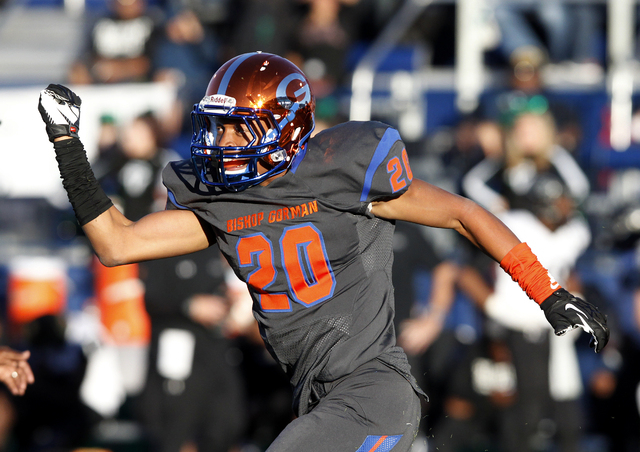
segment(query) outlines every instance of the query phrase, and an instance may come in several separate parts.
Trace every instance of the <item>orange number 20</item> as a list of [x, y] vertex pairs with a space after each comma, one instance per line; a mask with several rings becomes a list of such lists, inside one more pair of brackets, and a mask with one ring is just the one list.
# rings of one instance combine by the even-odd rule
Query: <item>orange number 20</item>
[[[394, 193], [402, 189], [407, 186], [407, 179], [411, 182], [413, 175], [409, 163], [406, 149], [403, 149], [402, 154], [402, 163], [397, 156], [392, 157], [387, 164], [387, 172], [391, 173], [390, 182], [392, 189]], [[403, 176], [403, 170], [406, 170], [406, 180]]]
[[[296, 302], [308, 307], [330, 298], [333, 294], [335, 287], [335, 279], [327, 255], [322, 234], [311, 222], [285, 229], [280, 239], [281, 258], [292, 298]], [[291, 311], [291, 305], [287, 293], [271, 293], [266, 290], [276, 279], [277, 269], [274, 263], [273, 245], [263, 234], [259, 233], [241, 238], [236, 246], [240, 267], [252, 266], [256, 268], [247, 276], [247, 282], [259, 295], [259, 301], [263, 311]]]

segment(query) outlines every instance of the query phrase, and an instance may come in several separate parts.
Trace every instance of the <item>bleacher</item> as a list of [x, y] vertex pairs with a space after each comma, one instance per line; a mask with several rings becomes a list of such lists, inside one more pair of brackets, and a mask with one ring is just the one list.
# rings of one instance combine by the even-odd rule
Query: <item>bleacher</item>
[[31, 3], [25, 2], [7, 5], [0, 16], [0, 86], [18, 86], [63, 80], [70, 64], [76, 56], [81, 43], [83, 19], [81, 15], [70, 14], [56, 2]]

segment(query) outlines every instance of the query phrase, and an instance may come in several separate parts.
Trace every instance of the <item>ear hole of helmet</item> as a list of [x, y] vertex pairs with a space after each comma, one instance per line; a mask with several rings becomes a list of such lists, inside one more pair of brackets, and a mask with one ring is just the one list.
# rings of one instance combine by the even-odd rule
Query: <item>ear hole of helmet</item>
[[278, 151], [268, 154], [260, 160], [267, 169], [271, 169], [286, 159], [287, 155], [283, 149], [279, 149]]

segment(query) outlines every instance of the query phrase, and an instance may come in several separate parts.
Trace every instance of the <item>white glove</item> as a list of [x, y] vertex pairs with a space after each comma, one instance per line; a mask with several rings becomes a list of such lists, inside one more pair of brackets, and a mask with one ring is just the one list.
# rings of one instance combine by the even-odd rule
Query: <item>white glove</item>
[[47, 88], [41, 91], [39, 100], [38, 109], [46, 126], [46, 130], [50, 141], [53, 142], [55, 138], [66, 136], [78, 138], [81, 99], [75, 93], [65, 86], [57, 84], [50, 84]]

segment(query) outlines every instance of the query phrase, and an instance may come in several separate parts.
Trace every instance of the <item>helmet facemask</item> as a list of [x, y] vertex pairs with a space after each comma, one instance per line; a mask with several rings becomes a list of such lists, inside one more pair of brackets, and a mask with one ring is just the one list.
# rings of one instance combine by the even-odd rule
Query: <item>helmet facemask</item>
[[[271, 111], [231, 106], [222, 108], [218, 105], [210, 104], [211, 96], [207, 96], [200, 103], [195, 105], [192, 114], [193, 133], [191, 147], [191, 155], [201, 181], [207, 185], [224, 187], [232, 191], [240, 191], [282, 172], [287, 168], [290, 159], [286, 151], [279, 146], [281, 130]], [[247, 144], [242, 146], [220, 146], [219, 141], [221, 132], [220, 126], [224, 124], [234, 124], [238, 134], [243, 136]]]

